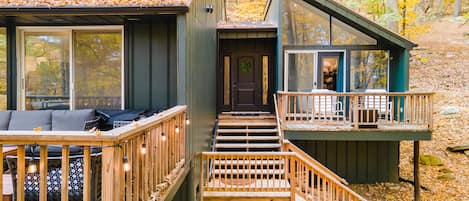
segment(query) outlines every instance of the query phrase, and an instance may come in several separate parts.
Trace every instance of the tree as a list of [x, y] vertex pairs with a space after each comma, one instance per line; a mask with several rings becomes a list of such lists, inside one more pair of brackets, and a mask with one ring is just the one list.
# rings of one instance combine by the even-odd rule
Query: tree
[[455, 0], [454, 5], [454, 11], [453, 16], [456, 17], [460, 16], [461, 12], [462, 3], [461, 0]]
[[[396, 0], [387, 0], [385, 1], [386, 5], [386, 15], [390, 16], [394, 16], [398, 15], [398, 1]], [[397, 33], [399, 28], [398, 25], [399, 21], [399, 17], [398, 16], [396, 17], [388, 17], [386, 21], [386, 27], [391, 30]]]

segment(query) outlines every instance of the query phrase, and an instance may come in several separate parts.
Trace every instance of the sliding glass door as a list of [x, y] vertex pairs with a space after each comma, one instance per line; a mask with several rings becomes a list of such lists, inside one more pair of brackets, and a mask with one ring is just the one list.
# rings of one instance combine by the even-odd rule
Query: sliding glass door
[[22, 75], [20, 93], [22, 97], [19, 107], [26, 110], [65, 109], [81, 109], [85, 108], [108, 109], [123, 109], [123, 44], [122, 27], [103, 28], [87, 27], [61, 28], [45, 28], [31, 27], [21, 29], [22, 45], [20, 56], [22, 55], [20, 73]]

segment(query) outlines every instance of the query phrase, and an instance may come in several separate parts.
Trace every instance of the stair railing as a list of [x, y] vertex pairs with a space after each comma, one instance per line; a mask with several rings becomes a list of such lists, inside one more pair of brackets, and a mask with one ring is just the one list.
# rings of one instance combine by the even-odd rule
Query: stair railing
[[283, 133], [282, 133], [283, 131], [281, 125], [281, 121], [279, 113], [278, 106], [277, 95], [275, 94], [273, 95], [274, 97], [275, 113], [276, 117], [277, 127], [277, 131], [279, 138], [279, 143], [282, 144], [283, 142]]
[[[218, 119], [216, 119], [215, 122], [214, 130], [213, 131], [211, 152], [215, 152], [216, 150], [216, 144], [217, 140], [216, 138], [218, 134], [218, 130], [219, 124]], [[210, 168], [208, 173], [209, 175], [209, 177], [212, 173], [213, 167], [213, 160], [210, 160], [209, 164], [209, 168]]]

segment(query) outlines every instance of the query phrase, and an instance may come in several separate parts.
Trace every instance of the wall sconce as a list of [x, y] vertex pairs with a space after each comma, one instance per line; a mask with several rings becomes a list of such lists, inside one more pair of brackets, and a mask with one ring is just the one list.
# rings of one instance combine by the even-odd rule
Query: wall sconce
[[213, 5], [209, 4], [211, 5], [207, 5], [205, 9], [207, 13], [208, 13], [212, 14], [214, 10], [214, 9]]

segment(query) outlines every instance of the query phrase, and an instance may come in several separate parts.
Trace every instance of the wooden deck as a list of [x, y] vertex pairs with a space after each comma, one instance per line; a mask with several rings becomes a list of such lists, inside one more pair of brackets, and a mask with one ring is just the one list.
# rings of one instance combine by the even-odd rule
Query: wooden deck
[[433, 93], [415, 93], [409, 92], [397, 93], [393, 92], [373, 93], [338, 93], [334, 92], [322, 93], [286, 92], [278, 92], [276, 97], [278, 105], [278, 114], [282, 130], [287, 131], [374, 131], [397, 132], [431, 132], [433, 127]]

